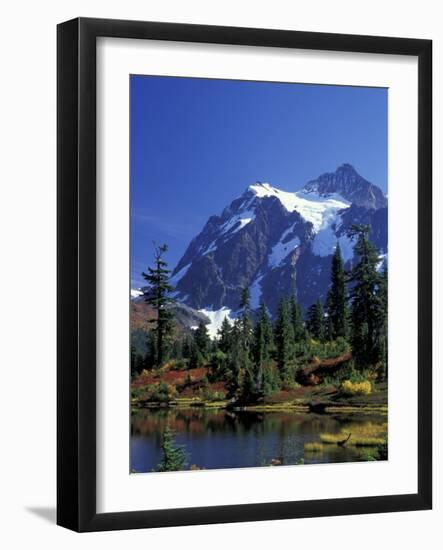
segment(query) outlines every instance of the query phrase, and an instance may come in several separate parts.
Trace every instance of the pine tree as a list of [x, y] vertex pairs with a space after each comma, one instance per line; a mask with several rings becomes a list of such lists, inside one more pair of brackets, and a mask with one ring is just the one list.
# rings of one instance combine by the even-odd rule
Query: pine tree
[[160, 367], [166, 358], [168, 342], [173, 330], [173, 314], [171, 310], [168, 306], [174, 302], [171, 293], [174, 289], [169, 282], [169, 277], [170, 271], [167, 267], [167, 263], [163, 258], [168, 248], [166, 244], [159, 246], [155, 246], [154, 261], [154, 267], [148, 267], [148, 272], [141, 273], [150, 286], [149, 290], [145, 295], [145, 300], [154, 308], [157, 318], [149, 321], [155, 324], [154, 332], [156, 337], [156, 366]]
[[258, 312], [258, 316], [254, 331], [254, 338], [253, 355], [254, 361], [257, 365], [261, 365], [269, 360], [271, 352], [273, 336], [272, 331], [272, 326], [267, 309], [262, 301]]
[[130, 348], [130, 360], [131, 378], [133, 378], [138, 374], [137, 370], [136, 359], [136, 352], [135, 347], [133, 343], [131, 343]]
[[167, 471], [175, 471], [184, 470], [187, 464], [187, 457], [183, 447], [176, 444], [175, 441], [175, 433], [167, 426], [164, 431], [161, 448], [162, 448], [162, 457], [161, 461], [158, 465], [158, 471], [162, 472]]
[[380, 278], [379, 294], [380, 298], [380, 306], [378, 324], [379, 331], [378, 340], [379, 354], [383, 367], [383, 372], [382, 374], [383, 378], [387, 378], [388, 374], [388, 340], [387, 336], [388, 328], [388, 268], [386, 262]]
[[231, 346], [231, 325], [226, 316], [223, 320], [221, 327], [218, 332], [219, 339], [218, 342], [218, 347], [223, 353], [228, 354]]
[[323, 342], [325, 339], [325, 329], [326, 329], [324, 316], [324, 312], [322, 303], [320, 299], [318, 299], [317, 302], [311, 305], [308, 310], [307, 317], [307, 326], [308, 330], [312, 337], [318, 340]]
[[192, 335], [187, 334], [184, 339], [183, 341], [182, 350], [182, 355], [185, 360], [189, 360], [191, 356], [192, 351], [193, 341]]
[[331, 276], [331, 284], [327, 298], [328, 332], [328, 338], [334, 340], [340, 337], [346, 338], [348, 330], [348, 315], [346, 283], [346, 279], [343, 262], [338, 242], [332, 259]]
[[231, 394], [235, 393], [241, 385], [242, 363], [242, 348], [243, 350], [242, 325], [241, 321], [238, 317], [233, 324], [230, 335], [230, 345], [228, 357], [229, 368], [231, 375], [227, 383], [230, 389]]
[[295, 296], [291, 296], [290, 302], [291, 318], [293, 327], [294, 337], [295, 342], [298, 342], [306, 338], [306, 332], [303, 319], [303, 312], [300, 304], [296, 301]]
[[207, 329], [206, 325], [202, 320], [198, 326], [194, 333], [194, 338], [195, 344], [203, 360], [207, 359], [209, 354], [211, 342]]
[[147, 334], [146, 339], [146, 350], [147, 348], [146, 357], [146, 368], [151, 369], [155, 367], [157, 360], [157, 339], [156, 335], [154, 331], [150, 330]]
[[272, 327], [266, 307], [262, 301], [259, 308], [258, 317], [254, 331], [253, 357], [254, 365], [254, 374], [257, 393], [261, 393], [263, 388], [263, 369], [264, 365], [270, 358], [272, 342]]
[[241, 339], [239, 352], [240, 366], [240, 390], [243, 398], [248, 400], [255, 398], [258, 390], [257, 385], [257, 373], [252, 360], [253, 334], [253, 325], [250, 306], [250, 296], [249, 289], [246, 287], [242, 289], [240, 304], [241, 313], [240, 322], [240, 329]]
[[253, 325], [251, 316], [250, 299], [250, 295], [249, 288], [246, 287], [242, 289], [240, 304], [240, 308], [242, 312], [241, 317], [243, 344], [246, 352], [249, 356], [251, 349], [253, 333]]
[[200, 367], [203, 362], [203, 358], [196, 343], [195, 344], [195, 339], [193, 339], [191, 345], [190, 349], [189, 366], [190, 369], [194, 369]]
[[359, 261], [352, 270], [350, 275], [351, 289], [350, 295], [352, 308], [351, 315], [352, 326], [351, 341], [354, 358], [357, 366], [362, 369], [377, 364], [381, 359], [380, 337], [383, 331], [382, 326], [382, 317], [380, 313], [382, 306], [382, 301], [380, 293], [381, 278], [377, 270], [378, 260], [378, 251], [369, 239], [369, 226], [359, 225], [352, 225], [348, 236], [358, 238], [354, 250]]
[[286, 298], [282, 298], [279, 306], [275, 330], [275, 338], [276, 348], [277, 364], [282, 378], [287, 380], [290, 376], [290, 364], [293, 358], [294, 347], [293, 349], [294, 335], [291, 320], [290, 309], [288, 301]]

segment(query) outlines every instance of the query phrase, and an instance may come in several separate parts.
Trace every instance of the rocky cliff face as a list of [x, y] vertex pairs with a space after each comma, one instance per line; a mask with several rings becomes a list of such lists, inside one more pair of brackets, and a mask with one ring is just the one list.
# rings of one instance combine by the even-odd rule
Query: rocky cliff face
[[349, 164], [343, 164], [333, 173], [325, 173], [318, 178], [307, 183], [304, 189], [308, 192], [316, 193], [320, 196], [327, 196], [332, 193], [338, 193], [345, 199], [356, 206], [360, 206], [369, 209], [377, 209], [387, 207], [387, 200], [385, 196], [379, 188], [366, 180], [358, 174], [354, 167]]
[[214, 311], [224, 308], [234, 311], [238, 308], [241, 289], [246, 285], [250, 288], [253, 308], [257, 307], [262, 299], [274, 313], [281, 296], [295, 293], [302, 306], [306, 308], [319, 297], [325, 297], [329, 285], [331, 257], [338, 242], [348, 267], [353, 261], [353, 243], [346, 233], [352, 223], [366, 223], [372, 227], [371, 238], [383, 254], [387, 254], [387, 200], [380, 189], [360, 176], [351, 165], [345, 164], [334, 173], [325, 174], [310, 182], [301, 190], [294, 193], [284, 192], [266, 183], [258, 182], [252, 185], [217, 216], [210, 217], [200, 234], [192, 240], [173, 273], [173, 280], [179, 301], [193, 308]]

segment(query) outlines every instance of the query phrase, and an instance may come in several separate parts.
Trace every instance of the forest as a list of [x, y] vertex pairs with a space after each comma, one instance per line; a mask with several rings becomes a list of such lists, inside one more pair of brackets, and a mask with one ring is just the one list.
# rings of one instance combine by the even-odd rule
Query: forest
[[378, 251], [370, 240], [370, 227], [355, 225], [349, 231], [355, 242], [355, 256], [359, 259], [349, 272], [345, 271], [339, 244], [332, 258], [330, 287], [324, 303], [320, 298], [304, 312], [294, 296], [282, 296], [275, 320], [271, 318], [265, 304], [261, 303], [258, 312], [251, 311], [249, 288], [242, 288], [237, 318], [232, 322], [225, 318], [216, 339], [211, 339], [203, 322], [194, 330], [179, 330], [174, 320], [173, 305], [173, 287], [170, 283], [170, 270], [165, 259], [166, 245], [156, 247], [154, 264], [143, 275], [148, 285], [144, 298], [155, 312], [154, 318], [149, 321], [152, 328], [147, 332], [146, 353], [143, 357], [131, 346], [131, 372], [133, 381], [150, 372], [161, 375], [162, 369], [188, 372], [182, 388], [170, 388], [167, 383], [151, 384], [151, 388], [142, 389], [140, 384], [133, 384], [133, 397], [138, 401], [166, 403], [179, 391], [192, 384], [192, 371], [204, 368], [205, 373], [201, 381], [202, 388], [208, 390], [213, 383], [222, 382], [225, 394], [212, 397], [228, 398], [237, 404], [257, 403], [281, 390], [290, 390], [302, 384], [316, 385], [315, 364], [330, 359], [344, 358], [336, 369], [331, 368], [330, 377], [347, 382], [348, 391], [369, 392], [372, 381], [385, 381], [388, 375], [387, 354], [387, 265], [381, 269]]

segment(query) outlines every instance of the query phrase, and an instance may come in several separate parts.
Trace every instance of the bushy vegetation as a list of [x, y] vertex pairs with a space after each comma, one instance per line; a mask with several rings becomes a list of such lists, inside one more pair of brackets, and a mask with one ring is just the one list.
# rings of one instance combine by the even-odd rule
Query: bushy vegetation
[[362, 395], [369, 395], [372, 391], [372, 387], [371, 382], [367, 380], [359, 382], [353, 382], [350, 380], [346, 380], [341, 383], [340, 389], [342, 393], [347, 396]]
[[148, 384], [144, 386], [133, 387], [131, 397], [139, 401], [152, 402], [163, 404], [170, 404], [168, 403], [177, 397], [177, 390], [175, 385], [161, 381], [152, 384]]

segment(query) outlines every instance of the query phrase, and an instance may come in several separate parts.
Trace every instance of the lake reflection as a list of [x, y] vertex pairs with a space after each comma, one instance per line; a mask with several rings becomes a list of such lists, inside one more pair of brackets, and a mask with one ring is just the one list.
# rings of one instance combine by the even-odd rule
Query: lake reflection
[[386, 426], [386, 417], [362, 415], [339, 415], [285, 412], [254, 412], [248, 411], [234, 412], [218, 410], [193, 408], [189, 409], [139, 410], [132, 413], [131, 422], [131, 472], [149, 472], [155, 470], [161, 459], [161, 442], [164, 429], [167, 424], [176, 434], [176, 442], [185, 447], [188, 457], [188, 467], [192, 465], [207, 469], [265, 466], [277, 461], [283, 465], [291, 465], [299, 463], [303, 459], [305, 463], [344, 462], [361, 460], [365, 459], [365, 449], [350, 446], [324, 445], [322, 453], [305, 453], [304, 446], [305, 442], [319, 441], [319, 433], [328, 433], [351, 432], [368, 424]]

